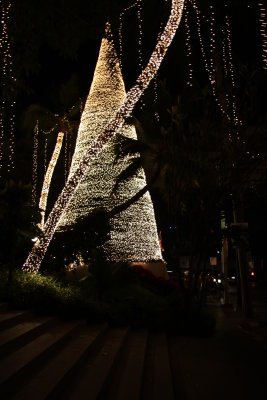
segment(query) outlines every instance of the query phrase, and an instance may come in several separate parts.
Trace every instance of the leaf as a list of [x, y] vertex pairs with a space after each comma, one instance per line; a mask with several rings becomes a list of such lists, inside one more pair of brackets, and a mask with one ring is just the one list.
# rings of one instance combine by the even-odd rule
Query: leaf
[[112, 190], [113, 194], [114, 193], [118, 190], [118, 188], [121, 183], [130, 179], [135, 175], [137, 174], [138, 170], [142, 168], [141, 162], [141, 158], [139, 157], [137, 158], [135, 158], [131, 159], [131, 163], [120, 173]]

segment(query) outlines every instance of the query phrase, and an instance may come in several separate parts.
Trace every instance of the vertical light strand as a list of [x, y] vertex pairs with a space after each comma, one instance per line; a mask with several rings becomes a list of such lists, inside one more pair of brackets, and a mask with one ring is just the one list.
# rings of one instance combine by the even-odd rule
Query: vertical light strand
[[66, 131], [65, 138], [64, 156], [64, 180], [66, 184], [68, 176], [69, 170], [69, 153], [69, 145], [68, 134]]
[[224, 73], [226, 80], [228, 77], [228, 68], [227, 61], [226, 50], [227, 46], [226, 41], [226, 33], [224, 28], [221, 29], [222, 37], [222, 53], [223, 67]]
[[157, 72], [175, 35], [180, 23], [183, 11], [184, 4], [184, 0], [172, 0], [170, 14], [164, 30], [161, 35], [149, 60], [147, 65], [140, 74], [135, 84], [127, 93], [123, 103], [118, 109], [114, 117], [108, 122], [103, 130], [92, 143], [80, 162], [74, 174], [69, 178], [67, 183], [56, 201], [54, 206], [47, 219], [42, 236], [34, 245], [27, 258], [22, 268], [25, 271], [38, 272], [41, 263], [56, 229], [61, 216], [80, 182], [91, 164], [123, 125], [127, 117], [131, 115], [133, 109], [143, 93]]
[[138, 27], [138, 62], [140, 71], [142, 71], [143, 67], [143, 63], [142, 44], [142, 39], [143, 35], [142, 26], [142, 0], [137, 0], [137, 9]]
[[258, 2], [258, 4], [260, 15], [259, 19], [260, 27], [260, 32], [262, 40], [262, 55], [263, 69], [267, 69], [267, 38], [266, 29], [267, 25], [266, 20], [266, 10], [264, 5], [262, 2]]
[[13, 66], [10, 46], [10, 42], [8, 33], [9, 13], [11, 6], [11, 2], [8, 2], [7, 6], [5, 6], [4, 2], [0, 1], [1, 15], [1, 27], [0, 48], [1, 70], [1, 96], [0, 119], [0, 138], [1, 142], [0, 147], [0, 171], [4, 165], [4, 151], [6, 151], [7, 164], [6, 166], [8, 175], [14, 168], [14, 139], [15, 117], [15, 111], [16, 101], [10, 97], [11, 89], [14, 85], [16, 81], [13, 72]]
[[46, 173], [47, 167], [47, 156], [48, 140], [46, 132], [45, 134], [44, 150], [44, 173]]
[[34, 129], [33, 148], [33, 159], [32, 182], [32, 201], [33, 205], [36, 205], [37, 203], [37, 188], [38, 168], [38, 152], [39, 126], [38, 121], [37, 119]]
[[123, 46], [122, 34], [123, 26], [123, 19], [125, 15], [129, 10], [134, 8], [137, 7], [137, 0], [134, 3], [127, 7], [123, 9], [119, 16], [119, 54], [119, 62], [121, 70], [122, 70], [122, 64]]
[[216, 83], [216, 75], [214, 59], [215, 45], [215, 31], [214, 33], [215, 18], [214, 9], [212, 5], [210, 5], [210, 17], [209, 22], [210, 22], [209, 26], [210, 38], [209, 50], [210, 56], [210, 69], [212, 77], [212, 81]]
[[186, 40], [185, 39], [186, 50], [186, 54], [188, 62], [188, 76], [187, 85], [192, 87], [193, 70], [192, 61], [192, 51], [191, 34], [189, 20], [188, 21], [189, 13], [188, 2], [186, 2], [185, 13], [184, 11], [185, 20]]
[[156, 106], [158, 102], [158, 84], [157, 75], [156, 73], [154, 80], [153, 79], [154, 87], [154, 105], [155, 107], [154, 116], [157, 122], [161, 121], [160, 120], [159, 114], [157, 110], [156, 111]]
[[231, 34], [231, 32], [229, 16], [226, 13], [226, 37], [227, 41], [228, 57], [229, 72], [232, 88], [232, 108], [233, 122], [236, 129], [236, 136], [237, 140], [240, 140], [239, 128], [242, 124], [242, 120], [238, 117], [237, 112], [236, 99], [235, 92], [235, 88], [234, 69], [232, 53]]
[[[154, 116], [157, 122], [161, 121], [160, 120], [159, 111], [158, 113], [156, 106], [157, 108], [158, 100], [158, 74], [156, 73], [154, 78], [153, 81], [154, 99], [154, 108], [155, 106]], [[157, 41], [158, 41], [163, 30], [163, 22], [161, 22], [159, 32], [157, 36]]]
[[[142, 0], [137, 0], [137, 10], [138, 30], [138, 59], [139, 71], [142, 71], [143, 67], [143, 62], [142, 43], [143, 32], [142, 29]], [[143, 97], [141, 97], [140, 102], [141, 110], [145, 105]]]
[[[231, 122], [231, 117], [219, 99], [216, 88], [216, 76], [212, 59], [208, 59], [207, 53], [205, 49], [204, 42], [201, 31], [201, 14], [195, 0], [189, 0], [195, 12], [197, 25], [197, 32], [200, 45], [201, 54], [203, 59], [205, 69], [207, 73], [208, 78], [211, 88], [214, 99], [218, 106], [220, 110], [222, 115], [226, 117]], [[214, 32], [213, 32], [210, 43], [209, 48], [209, 53], [215, 42], [215, 36], [213, 36]], [[213, 30], [213, 23], [212, 18], [214, 18], [214, 13], [212, 8], [212, 13], [210, 23]]]

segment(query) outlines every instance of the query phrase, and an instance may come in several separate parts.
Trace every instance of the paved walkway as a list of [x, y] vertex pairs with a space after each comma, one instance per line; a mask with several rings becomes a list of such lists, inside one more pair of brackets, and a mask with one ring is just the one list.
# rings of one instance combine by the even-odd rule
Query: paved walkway
[[267, 350], [264, 342], [258, 341], [254, 336], [252, 323], [250, 330], [244, 330], [241, 326], [244, 322], [244, 318], [232, 309], [228, 309], [214, 306], [211, 312], [216, 315], [217, 321], [217, 329], [215, 335], [209, 338], [194, 338], [190, 337], [176, 338], [170, 338], [170, 352], [172, 371], [174, 371], [174, 382], [176, 398], [186, 400], [210, 400], [215, 399], [230, 400], [234, 399], [251, 400], [265, 399], [267, 396], [267, 381], [266, 376]]
[[267, 307], [265, 300], [265, 288], [262, 295], [254, 298], [258, 320], [247, 321], [232, 308], [225, 308], [214, 305], [206, 308], [217, 318], [217, 328], [213, 337], [177, 337], [159, 333], [150, 333], [145, 329], [133, 331], [125, 327], [115, 329], [104, 325], [89, 326], [83, 321], [73, 321], [63, 322], [53, 318], [35, 318], [28, 312], [7, 311], [3, 306], [0, 316], [0, 398], [18, 400], [64, 399], [147, 400], [233, 400], [263, 400], [267, 398], [267, 343], [263, 333]]

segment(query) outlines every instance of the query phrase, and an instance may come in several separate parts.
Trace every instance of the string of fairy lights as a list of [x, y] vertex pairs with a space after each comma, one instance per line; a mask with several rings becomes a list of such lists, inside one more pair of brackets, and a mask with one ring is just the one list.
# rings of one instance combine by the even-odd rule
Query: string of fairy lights
[[[201, 53], [205, 69], [207, 73], [208, 78], [211, 88], [214, 99], [218, 106], [222, 114], [227, 118], [230, 123], [231, 121], [231, 117], [220, 100], [216, 88], [216, 74], [214, 61], [212, 56], [208, 57], [207, 53], [208, 53], [205, 49], [204, 41], [203, 36], [201, 32], [201, 19], [205, 21], [197, 5], [195, 0], [189, 0], [195, 12], [196, 18], [198, 39], [199, 39]], [[213, 32], [210, 42], [209, 47], [209, 55], [214, 54], [215, 44], [215, 33]], [[211, 14], [209, 19], [207, 19], [210, 25], [212, 32], [214, 25], [214, 11], [211, 5]]]
[[67, 179], [69, 171], [69, 137], [68, 133], [66, 133], [65, 138], [64, 156], [64, 180], [66, 184], [67, 180]]
[[192, 57], [192, 51], [191, 34], [189, 21], [188, 16], [189, 18], [189, 13], [188, 0], [186, 3], [184, 15], [185, 28], [186, 32], [185, 47], [186, 45], [186, 56], [188, 60], [188, 74], [187, 85], [192, 87], [193, 74]]
[[48, 148], [48, 138], [46, 133], [45, 135], [44, 150], [44, 160], [43, 158], [44, 166], [44, 172], [46, 172], [47, 168], [47, 164], [48, 154], [47, 156]]
[[137, 0], [137, 9], [138, 27], [138, 31], [139, 35], [138, 40], [138, 59], [140, 72], [143, 68], [143, 63], [142, 44], [142, 39], [143, 35], [142, 24], [143, 23], [142, 18], [142, 0]]
[[127, 12], [132, 9], [136, 7], [137, 7], [137, 1], [134, 2], [134, 3], [123, 9], [119, 16], [119, 54], [119, 60], [121, 71], [122, 69], [122, 64], [123, 46], [122, 32], [123, 26], [123, 20]]
[[[123, 27], [123, 20], [128, 11], [135, 8], [137, 9], [137, 15], [138, 35], [138, 42], [137, 47], [138, 59], [138, 63], [139, 71], [142, 71], [144, 62], [143, 61], [142, 43], [143, 37], [143, 29], [142, 24], [143, 26], [142, 11], [142, 1], [144, 0], [136, 0], [134, 3], [123, 9], [124, 10], [120, 13], [119, 20], [119, 60], [121, 71], [123, 67], [122, 65], [123, 45], [122, 33]], [[144, 101], [141, 97], [140, 104], [141, 110], [144, 106]]]
[[260, 14], [259, 18], [260, 26], [260, 32], [262, 40], [262, 56], [263, 68], [266, 69], [267, 69], [267, 34], [266, 29], [267, 25], [266, 18], [266, 9], [263, 3], [262, 2], [258, 2], [258, 5]]
[[11, 7], [11, 2], [0, 1], [1, 17], [0, 51], [1, 79], [0, 118], [0, 178], [4, 167], [5, 157], [6, 159], [6, 170], [8, 175], [14, 168], [14, 139], [15, 117], [16, 100], [10, 95], [10, 87], [14, 87], [16, 80], [13, 71], [13, 65], [11, 53], [10, 42], [8, 31], [9, 20], [10, 18], [9, 12]]
[[[237, 106], [235, 92], [235, 84], [232, 54], [231, 33], [230, 20], [227, 14], [227, 4], [225, 4], [226, 11], [225, 18], [225, 26], [221, 29], [222, 37], [222, 55], [224, 74], [227, 80], [229, 77], [232, 88], [231, 92], [229, 93], [225, 90], [222, 99], [218, 96], [216, 86], [215, 52], [216, 47], [215, 20], [215, 10], [213, 5], [209, 6], [210, 12], [209, 17], [202, 15], [197, 5], [195, 0], [189, 0], [196, 15], [197, 31], [201, 52], [208, 78], [214, 98], [223, 116], [225, 116], [229, 122], [233, 123], [236, 139], [240, 141], [239, 127], [242, 126], [242, 121], [239, 117], [237, 111]], [[189, 9], [185, 15], [185, 18], [187, 54], [188, 58], [193, 53], [190, 45], [190, 27], [188, 21]], [[208, 23], [209, 41], [209, 45], [206, 51], [203, 36], [201, 31], [203, 23]], [[190, 84], [190, 79], [192, 76], [192, 66], [189, 61], [189, 77], [188, 84]], [[229, 130], [228, 137], [229, 141], [233, 141], [233, 132]]]
[[34, 129], [33, 148], [33, 159], [32, 166], [33, 164], [32, 177], [32, 204], [35, 205], [37, 204], [37, 191], [38, 171], [38, 149], [39, 129], [39, 123], [37, 119]]
[[135, 85], [127, 92], [123, 103], [118, 109], [115, 116], [107, 124], [103, 130], [93, 142], [83, 157], [74, 173], [69, 179], [63, 190], [57, 200], [45, 223], [43, 235], [38, 242], [36, 242], [29, 254], [23, 266], [24, 271], [38, 272], [42, 260], [46, 252], [48, 246], [53, 236], [60, 218], [76, 189], [79, 183], [82, 179], [89, 166], [92, 162], [109, 142], [110, 140], [123, 125], [125, 120], [131, 113], [134, 107], [149, 84], [154, 77], [162, 62], [179, 26], [183, 10], [184, 0], [172, 0], [170, 14], [164, 30], [161, 35], [149, 60], [147, 65], [143, 70], [137, 80]]
[[[242, 125], [242, 121], [241, 120], [238, 116], [237, 114], [237, 110], [235, 92], [235, 86], [234, 70], [232, 54], [231, 33], [231, 31], [229, 17], [226, 13], [226, 37], [227, 41], [228, 57], [229, 73], [231, 81], [231, 84], [233, 89], [231, 93], [232, 95], [232, 99], [231, 101], [232, 105], [232, 109], [233, 121], [236, 128], [237, 128]], [[236, 130], [237, 134], [237, 138], [239, 141], [240, 137], [239, 134], [238, 129]]]

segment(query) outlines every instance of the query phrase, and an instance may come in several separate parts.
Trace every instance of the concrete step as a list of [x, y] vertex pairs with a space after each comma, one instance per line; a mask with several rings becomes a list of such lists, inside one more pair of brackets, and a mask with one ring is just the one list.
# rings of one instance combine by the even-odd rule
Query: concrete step
[[0, 313], [0, 330], [6, 329], [32, 316], [32, 312], [28, 311], [5, 311]]
[[129, 332], [129, 328], [117, 328], [108, 330], [100, 345], [94, 354], [90, 355], [79, 371], [77, 371], [76, 378], [71, 384], [67, 391], [62, 398], [67, 399], [73, 399], [78, 400], [91, 398], [89, 400], [99, 399], [104, 391], [109, 381], [109, 378], [122, 348]]
[[85, 322], [77, 321], [70, 321], [66, 322], [60, 321], [57, 325], [50, 328], [29, 343], [3, 358], [0, 363], [0, 393], [4, 393], [7, 395], [15, 390], [16, 386], [33, 370], [39, 368], [41, 363], [43, 362], [57, 350], [66, 343], [72, 333], [80, 327]]
[[126, 341], [119, 361], [116, 367], [116, 374], [115, 372], [110, 386], [107, 390], [103, 399], [112, 400], [140, 400], [142, 388], [146, 351], [147, 349], [148, 333], [146, 329], [131, 331]]
[[5, 311], [7, 310], [8, 306], [8, 304], [6, 303], [0, 303], [0, 312]]
[[170, 365], [169, 356], [168, 344], [166, 336], [164, 333], [155, 333], [151, 335], [150, 334], [148, 343], [145, 363], [145, 367], [143, 385], [143, 394], [142, 398], [153, 400], [174, 400], [175, 398], [173, 387], [172, 376]]
[[60, 398], [61, 396], [61, 392], [70, 380], [72, 376], [73, 371], [79, 367], [89, 352], [93, 350], [97, 342], [103, 335], [107, 328], [107, 324], [102, 324], [97, 326], [88, 326], [82, 327], [79, 331], [74, 333], [67, 345], [51, 357], [37, 373], [33, 373], [28, 380], [24, 380], [23, 385], [20, 390], [16, 391], [15, 395], [10, 397], [10, 399], [29, 399], [42, 400], [49, 397]]
[[49, 317], [43, 317], [39, 318], [36, 318], [19, 322], [15, 325], [1, 331], [0, 334], [0, 356], [1, 358], [11, 352], [16, 350], [24, 345], [37, 336], [42, 331], [47, 327], [53, 323], [55, 323], [56, 319]]

